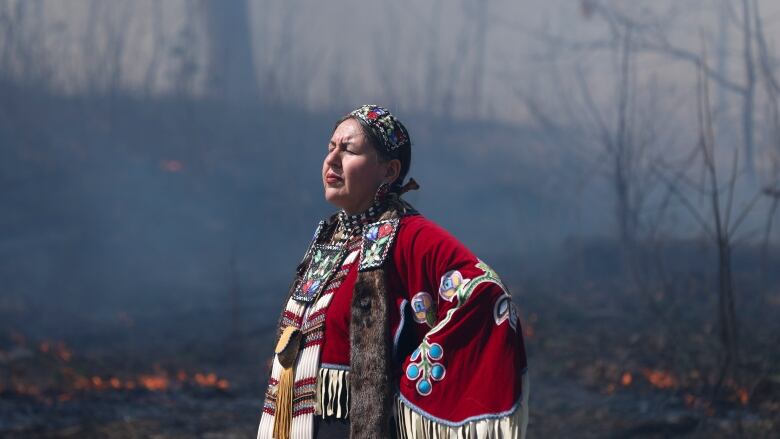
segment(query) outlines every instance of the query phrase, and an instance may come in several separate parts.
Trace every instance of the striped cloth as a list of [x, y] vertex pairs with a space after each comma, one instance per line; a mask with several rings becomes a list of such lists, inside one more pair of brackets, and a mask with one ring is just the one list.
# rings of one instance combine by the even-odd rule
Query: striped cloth
[[[293, 396], [292, 424], [290, 434], [290, 439], [311, 439], [314, 433], [314, 418], [317, 401], [317, 380], [319, 368], [320, 351], [323, 341], [325, 316], [333, 295], [355, 264], [346, 263], [342, 265], [329, 281], [319, 298], [311, 305], [290, 298], [282, 315], [280, 330], [288, 326], [299, 328], [303, 334], [302, 347], [295, 364], [295, 376]], [[271, 439], [272, 435], [276, 410], [276, 400], [278, 381], [283, 368], [275, 356], [262, 410], [262, 414], [257, 439]], [[359, 251], [361, 234], [348, 241], [346, 255], [352, 255], [346, 258], [345, 262], [354, 260], [353, 252]]]

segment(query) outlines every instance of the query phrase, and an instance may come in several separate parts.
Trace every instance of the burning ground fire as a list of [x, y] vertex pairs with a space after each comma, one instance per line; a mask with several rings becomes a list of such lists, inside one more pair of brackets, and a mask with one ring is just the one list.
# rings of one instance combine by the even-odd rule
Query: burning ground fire
[[643, 369], [642, 373], [649, 383], [655, 387], [661, 389], [674, 389], [678, 387], [678, 380], [669, 372], [661, 370]]
[[[47, 403], [67, 401], [91, 392], [129, 392], [140, 391], [161, 392], [189, 388], [204, 388], [225, 391], [230, 387], [229, 381], [213, 372], [191, 372], [181, 369], [173, 371], [165, 369], [159, 365], [154, 365], [150, 372], [125, 377], [102, 374], [87, 374], [76, 371], [80, 366], [74, 366], [74, 352], [61, 341], [40, 341], [33, 349], [23, 336], [13, 332], [9, 338], [16, 345], [7, 351], [0, 350], [0, 366], [12, 365], [0, 380], [0, 394], [31, 397]], [[21, 365], [35, 361], [45, 365], [46, 383], [28, 377], [27, 367], [13, 367], [13, 364]], [[53, 374], [49, 368], [54, 368]]]
[[[638, 378], [643, 378], [643, 381], [652, 387], [659, 390], [674, 391], [680, 391], [685, 389], [690, 383], [683, 383], [683, 380], [675, 376], [672, 372], [658, 369], [642, 368], [637, 374], [630, 371], [625, 371], [621, 373], [617, 384], [613, 383], [608, 384], [604, 392], [610, 394], [614, 393], [620, 387], [628, 387], [638, 384]], [[740, 387], [734, 382], [729, 381], [725, 383], [725, 389], [730, 389], [733, 395], [733, 400], [744, 406], [747, 405], [750, 399], [748, 391], [744, 388]], [[694, 408], [705, 408], [709, 405], [704, 399], [697, 397], [690, 393], [684, 393], [683, 400], [686, 406]], [[697, 371], [692, 371], [688, 378], [693, 381], [701, 380], [701, 374]]]
[[[701, 409], [706, 413], [712, 413], [712, 402], [709, 396], [702, 396], [705, 388], [711, 390], [717, 380], [714, 373], [706, 374], [696, 369], [683, 373], [659, 368], [641, 367], [638, 363], [630, 364], [602, 359], [597, 359], [586, 364], [571, 360], [566, 361], [566, 368], [579, 378], [583, 383], [604, 394], [611, 395], [623, 389], [632, 389], [641, 391], [652, 389], [676, 394], [688, 408]], [[748, 389], [731, 380], [725, 380], [721, 398], [746, 407], [751, 401], [751, 394]], [[550, 338], [536, 329], [540, 317], [533, 312], [522, 323], [526, 342], [536, 343]]]
[[[575, 373], [582, 382], [608, 395], [614, 394], [622, 389], [643, 392], [650, 390], [668, 392], [679, 396], [681, 402], [690, 408], [703, 409], [707, 412], [712, 402], [709, 393], [717, 381], [715, 371], [705, 374], [698, 370], [693, 370], [685, 374], [680, 374], [666, 369], [643, 367], [627, 367], [616, 362], [597, 360], [584, 366], [574, 362], [569, 362], [569, 370]], [[732, 380], [725, 380], [722, 384], [722, 399], [745, 407], [751, 402], [751, 394], [747, 389]]]
[[197, 373], [191, 375], [181, 369], [173, 376], [164, 371], [159, 371], [153, 374], [142, 374], [133, 379], [124, 380], [117, 377], [104, 378], [99, 376], [88, 377], [75, 375], [73, 382], [73, 389], [81, 391], [124, 390], [144, 389], [151, 391], [164, 391], [177, 386], [191, 385], [215, 388], [226, 391], [229, 387], [229, 382], [213, 373]]

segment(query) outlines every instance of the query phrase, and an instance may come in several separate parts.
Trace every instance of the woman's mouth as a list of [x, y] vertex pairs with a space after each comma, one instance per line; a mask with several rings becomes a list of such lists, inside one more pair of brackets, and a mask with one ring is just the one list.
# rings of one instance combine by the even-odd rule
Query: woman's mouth
[[330, 184], [334, 184], [336, 183], [343, 182], [343, 178], [340, 177], [335, 174], [329, 173], [326, 176], [326, 182]]

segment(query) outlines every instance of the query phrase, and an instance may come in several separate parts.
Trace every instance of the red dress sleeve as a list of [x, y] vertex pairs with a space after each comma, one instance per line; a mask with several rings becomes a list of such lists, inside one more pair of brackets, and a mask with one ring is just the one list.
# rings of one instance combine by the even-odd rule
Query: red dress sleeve
[[413, 319], [416, 349], [402, 361], [399, 386], [398, 419], [402, 437], [432, 437], [421, 430], [440, 432], [433, 437], [478, 431], [493, 432], [479, 437], [523, 437], [527, 418], [527, 363], [521, 328], [508, 290], [494, 271], [445, 230], [420, 215], [403, 217], [393, 253], [393, 257], [400, 285], [405, 292]]

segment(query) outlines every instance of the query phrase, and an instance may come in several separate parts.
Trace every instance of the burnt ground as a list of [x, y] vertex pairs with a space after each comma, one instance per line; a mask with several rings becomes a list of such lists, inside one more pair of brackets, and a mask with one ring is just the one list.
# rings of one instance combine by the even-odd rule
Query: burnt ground
[[[673, 284], [686, 286], [672, 296], [659, 291], [648, 297], [609, 276], [584, 281], [573, 269], [564, 281], [561, 276], [529, 277], [511, 286], [523, 320], [530, 365], [531, 390], [529, 438], [730, 438], [734, 437], [769, 438], [780, 428], [780, 373], [776, 346], [778, 323], [774, 317], [780, 307], [780, 287], [763, 289], [754, 299], [741, 301], [743, 326], [741, 366], [736, 379], [724, 383], [716, 393], [718, 342], [706, 288], [697, 288], [698, 276], [675, 279]], [[24, 330], [25, 314], [5, 303], [0, 341], [0, 436], [11, 439], [66, 438], [248, 438], [255, 434], [272, 343], [273, 325], [252, 323], [274, 321], [278, 305], [257, 305], [246, 301], [239, 323], [226, 324], [232, 316], [223, 304], [202, 304], [180, 310], [168, 319], [131, 309], [117, 313], [97, 331], [84, 322], [75, 324], [81, 331], [62, 331], [61, 337], [47, 337]]]

